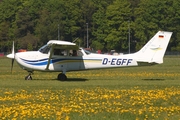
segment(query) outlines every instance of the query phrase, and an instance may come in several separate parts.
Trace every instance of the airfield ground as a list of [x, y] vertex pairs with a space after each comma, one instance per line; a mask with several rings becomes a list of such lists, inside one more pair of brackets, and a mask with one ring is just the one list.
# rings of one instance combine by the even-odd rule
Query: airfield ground
[[2, 120], [11, 119], [48, 119], [83, 120], [116, 119], [114, 120], [121, 119], [146, 120], [152, 119], [175, 120], [180, 120], [180, 56], [166, 56], [164, 60], [164, 64], [154, 66], [126, 68], [108, 69], [73, 72], [67, 73], [68, 81], [58, 81], [56, 78], [58, 73], [35, 72], [32, 76], [34, 80], [28, 81], [24, 80], [24, 78], [28, 73], [22, 69], [15, 63], [12, 74], [11, 73], [11, 60], [0, 56], [0, 117]]

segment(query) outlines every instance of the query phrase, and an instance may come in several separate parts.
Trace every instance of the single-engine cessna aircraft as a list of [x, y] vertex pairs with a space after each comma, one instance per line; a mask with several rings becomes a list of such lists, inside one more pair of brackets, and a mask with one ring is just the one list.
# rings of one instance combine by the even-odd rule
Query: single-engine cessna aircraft
[[12, 53], [8, 55], [7, 56], [7, 57], [12, 59], [12, 66], [14, 65], [13, 64], [14, 58], [20, 66], [25, 70], [29, 72], [28, 76], [25, 77], [26, 80], [30, 80], [32, 79], [31, 75], [34, 71], [57, 72], [62, 72], [58, 75], [57, 79], [60, 80], [66, 80], [67, 78], [65, 74], [70, 71], [84, 70], [95, 69], [109, 68], [122, 67], [139, 66], [150, 65], [159, 64], [163, 63], [163, 58], [168, 44], [172, 34], [172, 32], [160, 31], [155, 34], [155, 35], [152, 39], [147, 42], [144, 47], [137, 52], [136, 53], [120, 55], [116, 56], [112, 55], [99, 54], [91, 53], [90, 52], [78, 47], [75, 43], [65, 41], [55, 40], [51, 40], [37, 51], [31, 51], [14, 53], [14, 43], [13, 41], [13, 46]]

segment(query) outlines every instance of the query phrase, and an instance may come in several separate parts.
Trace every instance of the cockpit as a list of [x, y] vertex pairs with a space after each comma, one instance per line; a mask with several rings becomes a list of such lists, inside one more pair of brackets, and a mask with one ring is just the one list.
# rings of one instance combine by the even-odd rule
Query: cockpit
[[[73, 49], [73, 46], [71, 49], [71, 46], [66, 47], [68, 46], [63, 47], [65, 46], [54, 46], [52, 51], [54, 56], [82, 56], [91, 54], [91, 52], [86, 50], [82, 48], [77, 49]], [[52, 46], [50, 45], [45, 45], [41, 47], [38, 51], [44, 54], [48, 54], [50, 51]]]

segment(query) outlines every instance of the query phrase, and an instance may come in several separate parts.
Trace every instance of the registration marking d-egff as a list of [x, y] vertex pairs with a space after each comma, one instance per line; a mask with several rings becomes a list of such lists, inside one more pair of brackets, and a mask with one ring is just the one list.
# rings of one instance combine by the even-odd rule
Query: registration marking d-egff
[[111, 59], [105, 58], [103, 59], [102, 60], [102, 65], [122, 65], [120, 66], [124, 65], [128, 66], [131, 62], [132, 64], [133, 59], [128, 59], [114, 58]]

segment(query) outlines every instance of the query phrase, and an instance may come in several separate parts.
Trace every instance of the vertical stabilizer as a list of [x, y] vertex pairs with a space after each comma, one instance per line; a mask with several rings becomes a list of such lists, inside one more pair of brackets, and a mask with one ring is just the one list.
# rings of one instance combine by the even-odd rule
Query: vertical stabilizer
[[143, 48], [136, 53], [136, 57], [138, 62], [156, 63], [160, 64], [163, 63], [163, 58], [169, 42], [172, 34], [172, 32], [160, 31], [156, 33], [154, 37], [150, 40], [148, 42]]

